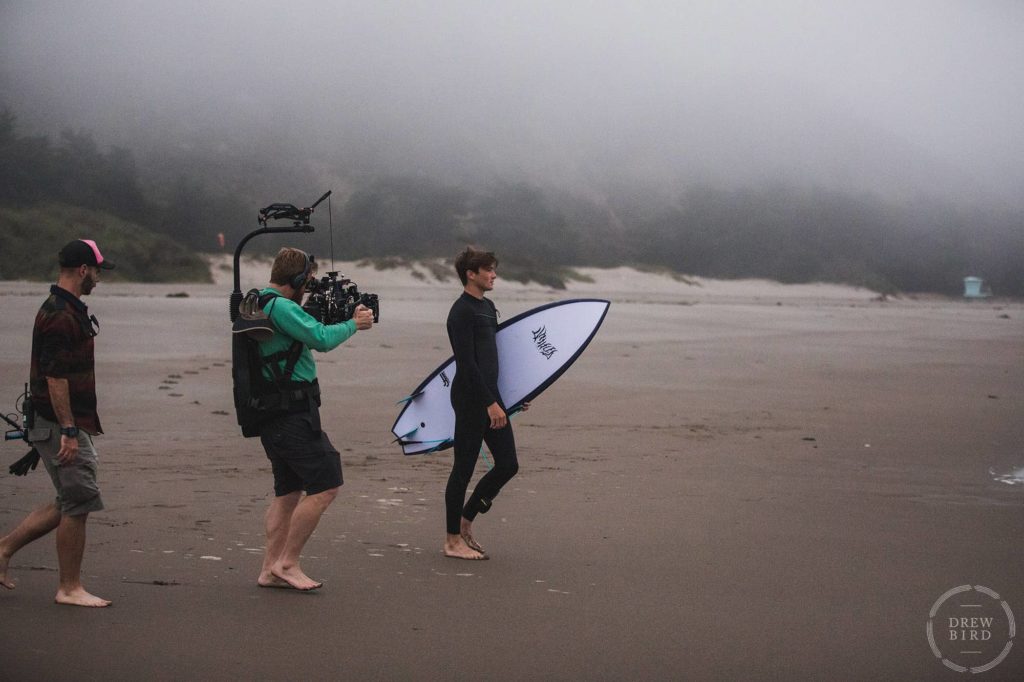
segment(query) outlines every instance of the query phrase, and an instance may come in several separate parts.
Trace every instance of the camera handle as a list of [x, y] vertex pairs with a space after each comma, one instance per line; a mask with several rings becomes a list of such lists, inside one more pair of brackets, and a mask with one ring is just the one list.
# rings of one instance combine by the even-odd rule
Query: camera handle
[[240, 241], [234, 252], [233, 269], [233, 278], [234, 288], [230, 296], [229, 311], [231, 323], [237, 319], [243, 295], [240, 289], [240, 258], [242, 250], [248, 241], [257, 235], [276, 233], [311, 233], [315, 231], [314, 225], [307, 224], [297, 224], [287, 227], [265, 227], [252, 231]]

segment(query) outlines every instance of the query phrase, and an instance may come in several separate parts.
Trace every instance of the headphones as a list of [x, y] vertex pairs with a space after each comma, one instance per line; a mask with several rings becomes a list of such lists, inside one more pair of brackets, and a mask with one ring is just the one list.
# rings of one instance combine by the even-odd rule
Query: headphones
[[290, 279], [288, 283], [293, 289], [298, 290], [302, 288], [307, 281], [312, 269], [314, 261], [313, 256], [304, 253], [304, 267], [302, 272], [295, 275]]

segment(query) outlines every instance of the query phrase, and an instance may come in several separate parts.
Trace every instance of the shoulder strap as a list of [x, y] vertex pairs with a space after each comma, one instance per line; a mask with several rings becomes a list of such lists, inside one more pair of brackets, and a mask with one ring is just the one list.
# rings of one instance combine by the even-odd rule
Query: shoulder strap
[[[291, 380], [294, 369], [302, 352], [303, 344], [296, 339], [287, 350], [282, 350], [267, 356], [262, 357], [262, 362], [268, 367], [276, 382], [287, 381]], [[283, 370], [279, 367], [279, 363], [283, 360], [286, 362]]]
[[261, 308], [265, 305], [272, 299], [280, 298], [280, 295], [276, 293], [265, 293], [258, 295], [258, 301]]
[[272, 320], [272, 314], [276, 307], [276, 301], [283, 298], [280, 294], [274, 293], [260, 295], [258, 301], [261, 311], [268, 302], [271, 302], [269, 310], [265, 313], [268, 320]]
[[[287, 350], [279, 351], [261, 359], [268, 366], [277, 383], [290, 381], [297, 363], [301, 355], [303, 345], [301, 341], [295, 340]], [[277, 299], [282, 297], [277, 293], [265, 293], [258, 296], [258, 304], [260, 309], [273, 299], [274, 303], [266, 314], [270, 320]], [[286, 360], [283, 371], [277, 364], [282, 360]]]
[[303, 346], [302, 342], [295, 340], [288, 350], [288, 355], [284, 370], [284, 373], [286, 380], [291, 380], [296, 365], [299, 359]]

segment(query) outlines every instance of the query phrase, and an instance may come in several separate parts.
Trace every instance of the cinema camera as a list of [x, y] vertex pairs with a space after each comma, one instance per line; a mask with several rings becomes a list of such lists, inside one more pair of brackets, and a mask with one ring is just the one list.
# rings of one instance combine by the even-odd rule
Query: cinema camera
[[303, 307], [305, 311], [323, 324], [328, 325], [346, 321], [353, 317], [356, 307], [361, 304], [372, 311], [374, 322], [379, 322], [379, 298], [377, 294], [359, 292], [358, 287], [353, 281], [336, 271], [331, 271], [318, 280], [312, 280], [307, 284], [308, 297]]

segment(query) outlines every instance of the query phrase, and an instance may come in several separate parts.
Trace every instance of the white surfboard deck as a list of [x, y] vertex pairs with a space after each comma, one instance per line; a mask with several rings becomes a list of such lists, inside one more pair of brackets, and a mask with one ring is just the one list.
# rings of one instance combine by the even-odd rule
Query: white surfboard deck
[[[498, 389], [509, 415], [540, 394], [568, 369], [590, 343], [606, 316], [611, 302], [598, 299], [573, 299], [548, 304], [525, 312], [499, 325], [496, 339], [499, 363]], [[391, 430], [406, 455], [429, 453], [451, 447], [454, 435], [455, 415], [450, 400], [450, 386], [457, 370], [454, 355], [440, 365], [403, 401], [404, 407]]]

